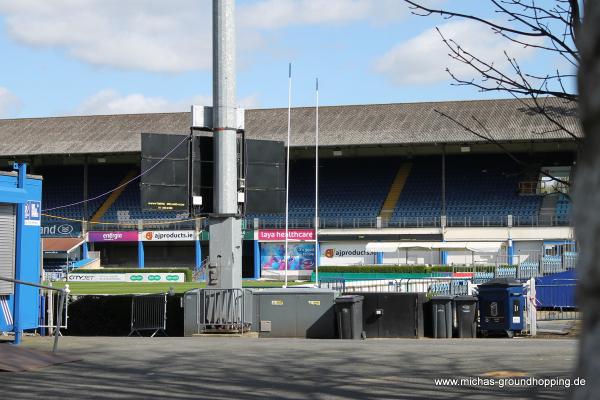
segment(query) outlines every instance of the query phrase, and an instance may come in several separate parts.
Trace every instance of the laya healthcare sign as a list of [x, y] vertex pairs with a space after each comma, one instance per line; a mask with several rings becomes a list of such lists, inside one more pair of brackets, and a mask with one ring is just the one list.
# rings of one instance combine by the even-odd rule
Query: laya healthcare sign
[[146, 231], [142, 232], [142, 241], [154, 242], [163, 241], [192, 241], [196, 239], [195, 231], [191, 230], [185, 231]]
[[68, 281], [77, 282], [129, 282], [133, 283], [140, 282], [163, 282], [168, 283], [185, 281], [185, 273], [162, 273], [142, 272], [140, 273], [70, 273], [67, 279]]
[[104, 232], [100, 232], [96, 231], [94, 232], [89, 232], [88, 237], [88, 242], [138, 242], [138, 231], [122, 231]]
[[[258, 231], [258, 241], [285, 241], [286, 237], [286, 233], [285, 229], [266, 229]], [[310, 241], [315, 239], [314, 230], [308, 229], [288, 229], [288, 241]]]

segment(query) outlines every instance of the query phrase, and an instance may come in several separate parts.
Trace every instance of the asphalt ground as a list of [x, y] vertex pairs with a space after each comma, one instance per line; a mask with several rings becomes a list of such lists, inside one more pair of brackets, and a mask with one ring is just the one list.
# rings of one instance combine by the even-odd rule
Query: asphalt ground
[[[281, 339], [219, 338], [203, 337], [181, 338], [62, 337], [59, 350], [64, 354], [82, 360], [28, 372], [0, 373], [0, 399], [249, 399], [260, 398], [307, 399], [563, 399], [572, 390], [559, 381], [554, 387], [544, 386], [544, 382], [526, 386], [504, 386], [500, 379], [510, 377], [545, 379], [571, 379], [577, 352], [577, 341], [572, 339], [368, 339], [363, 341]], [[26, 338], [22, 346], [48, 351], [51, 347], [51, 338]], [[449, 382], [439, 386], [434, 381], [441, 378], [461, 378], [470, 379], [455, 385]]]

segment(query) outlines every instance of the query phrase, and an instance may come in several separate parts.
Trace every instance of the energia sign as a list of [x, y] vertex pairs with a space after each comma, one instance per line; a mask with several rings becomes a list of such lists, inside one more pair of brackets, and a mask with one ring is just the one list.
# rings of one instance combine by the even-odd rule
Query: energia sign
[[88, 241], [91, 242], [138, 242], [138, 231], [124, 231], [102, 232], [88, 232]]
[[163, 273], [141, 272], [139, 273], [69, 273], [67, 280], [73, 282], [130, 282], [134, 283], [141, 282], [161, 282], [166, 283], [181, 282], [185, 281], [185, 273]]
[[142, 241], [156, 242], [161, 241], [192, 241], [196, 239], [195, 231], [191, 230], [185, 231], [146, 231], [142, 232]]

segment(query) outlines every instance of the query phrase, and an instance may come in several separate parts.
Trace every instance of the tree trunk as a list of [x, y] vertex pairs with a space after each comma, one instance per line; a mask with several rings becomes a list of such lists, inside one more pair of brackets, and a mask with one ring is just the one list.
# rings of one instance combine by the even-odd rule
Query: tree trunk
[[573, 399], [596, 399], [600, 394], [600, 1], [587, 1], [585, 5], [583, 26], [578, 36], [578, 46], [582, 57], [578, 77], [578, 86], [580, 98], [580, 115], [585, 135], [584, 144], [581, 148], [574, 190], [574, 211], [576, 234], [579, 247], [579, 260], [578, 264], [579, 284], [578, 301], [584, 316], [582, 336], [580, 342], [578, 366], [575, 375], [585, 379], [586, 385], [575, 388]]

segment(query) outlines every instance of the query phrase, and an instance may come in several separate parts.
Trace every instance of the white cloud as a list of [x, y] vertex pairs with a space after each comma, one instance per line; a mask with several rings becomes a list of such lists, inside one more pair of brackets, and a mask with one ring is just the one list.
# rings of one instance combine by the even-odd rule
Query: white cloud
[[[52, 47], [63, 49], [74, 58], [90, 64], [158, 72], [178, 72], [194, 70], [207, 70], [211, 68], [211, 30], [212, 0], [0, 0], [0, 13], [4, 16], [6, 30], [11, 37], [21, 43], [37, 47]], [[326, 25], [368, 21], [374, 23], [385, 23], [405, 17], [408, 13], [406, 4], [399, 0], [257, 0], [250, 2], [245, 2], [238, 6], [238, 48], [241, 56], [256, 55], [256, 50], [265, 45], [264, 31], [296, 25]], [[438, 3], [444, 0], [427, 0]]]
[[[190, 98], [173, 101], [158, 96], [154, 97], [141, 94], [136, 94], [122, 95], [117, 91], [113, 89], [105, 89], [100, 91], [83, 101], [74, 113], [81, 115], [123, 114], [173, 112], [189, 111], [191, 104], [205, 105], [209, 105], [213, 102], [211, 96], [198, 95]], [[252, 95], [245, 98], [240, 99], [238, 103], [241, 107], [251, 108], [255, 108], [259, 106], [259, 100], [257, 95]]]
[[[429, 84], [449, 80], [449, 75], [445, 70], [447, 66], [458, 77], [473, 77], [473, 69], [467, 65], [451, 59], [448, 54], [449, 50], [442, 40], [438, 32], [433, 28], [423, 32], [417, 36], [397, 45], [376, 61], [375, 66], [376, 71], [386, 76], [393, 82], [397, 84]], [[501, 69], [506, 69], [509, 65], [503, 52], [506, 51], [510, 56], [522, 61], [532, 57], [535, 53], [535, 48], [527, 48], [509, 41], [494, 33], [490, 29], [479, 23], [472, 21], [459, 21], [443, 24], [438, 27], [446, 39], [452, 39], [467, 51], [485, 61], [490, 62]]]
[[[262, 29], [273, 29], [297, 25], [338, 24], [349, 23], [359, 21], [367, 21], [377, 24], [396, 21], [406, 17], [409, 13], [408, 5], [400, 0], [261, 0], [240, 8], [240, 25]], [[421, 3], [428, 5], [436, 5], [441, 3], [445, 0], [426, 0]]]
[[389, 5], [391, 1], [353, 0], [262, 0], [257, 3], [241, 8], [241, 23], [247, 26], [263, 29], [281, 28], [292, 25], [303, 25], [329, 23], [344, 23], [369, 18], [376, 9], [375, 4], [381, 2]]
[[0, 13], [4, 14], [6, 28], [10, 36], [20, 42], [33, 46], [53, 46], [65, 49], [72, 56], [87, 63], [124, 68], [166, 72], [177, 72], [198, 69], [209, 69], [211, 65], [210, 51], [211, 47], [210, 15], [211, 9], [211, 0], [172, 0], [166, 1], [152, 0], [55, 0], [51, 1], [21, 0], [0, 0]]
[[19, 111], [21, 104], [20, 99], [7, 89], [3, 87], [0, 87], [0, 117], [9, 117], [15, 115]]

